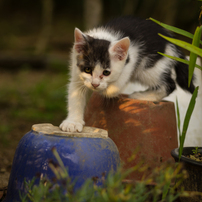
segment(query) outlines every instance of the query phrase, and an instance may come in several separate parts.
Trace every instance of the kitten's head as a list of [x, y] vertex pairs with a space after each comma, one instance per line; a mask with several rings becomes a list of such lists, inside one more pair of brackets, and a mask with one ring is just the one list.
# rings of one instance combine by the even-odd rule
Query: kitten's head
[[75, 42], [74, 47], [76, 58], [77, 65], [80, 71], [80, 78], [84, 81], [84, 85], [93, 90], [100, 91], [104, 90], [112, 83], [118, 79], [126, 62], [130, 41], [128, 37], [126, 37], [118, 41], [112, 42], [103, 39], [99, 39], [86, 35], [76, 28], [75, 31]]

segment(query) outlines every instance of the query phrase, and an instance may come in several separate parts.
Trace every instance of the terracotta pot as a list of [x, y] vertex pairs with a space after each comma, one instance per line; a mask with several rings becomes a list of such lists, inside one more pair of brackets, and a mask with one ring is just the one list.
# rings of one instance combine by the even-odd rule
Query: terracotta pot
[[[108, 131], [109, 136], [115, 143], [118, 147], [121, 159], [124, 163], [124, 168], [129, 168], [138, 164], [144, 161], [143, 165], [147, 165], [148, 169], [142, 173], [137, 171], [129, 176], [130, 179], [139, 180], [141, 179], [143, 175], [148, 175], [152, 169], [164, 162], [172, 158], [170, 155], [170, 151], [178, 146], [177, 137], [176, 118], [175, 114], [174, 103], [170, 102], [160, 102], [142, 101], [128, 98], [124, 96], [118, 99], [105, 99], [95, 92], [91, 97], [86, 108], [85, 115], [85, 121], [87, 126], [92, 126], [105, 129]], [[134, 158], [131, 162], [130, 158], [136, 152], [135, 160]]]
[[[186, 191], [188, 191], [201, 192], [202, 195], [202, 162], [198, 162], [189, 158], [186, 157], [186, 155], [188, 155], [193, 154], [192, 150], [196, 148], [194, 147], [184, 147], [183, 150], [183, 154], [180, 161], [183, 163], [184, 167], [188, 174], [188, 179], [187, 177], [184, 181], [183, 179], [182, 185]], [[197, 202], [202, 201], [202, 196], [198, 195], [198, 196], [185, 197], [183, 198], [183, 202]], [[179, 163], [179, 156], [178, 158], [179, 153], [179, 149], [177, 148], [173, 150], [172, 150], [171, 154], [177, 163], [178, 161]], [[200, 147], [198, 151], [198, 152], [202, 154], [202, 147]]]

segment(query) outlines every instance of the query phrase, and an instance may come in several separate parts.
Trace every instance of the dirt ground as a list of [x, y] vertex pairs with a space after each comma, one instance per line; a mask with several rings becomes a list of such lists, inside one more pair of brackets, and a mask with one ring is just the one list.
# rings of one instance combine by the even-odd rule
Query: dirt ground
[[7, 188], [10, 174], [12, 165], [13, 158], [14, 156], [15, 150], [19, 141], [26, 132], [30, 130], [30, 125], [28, 125], [19, 121], [20, 122], [16, 122], [16, 127], [14, 131], [10, 133], [10, 135], [9, 139], [13, 137], [12, 141], [10, 140], [9, 146], [5, 146], [1, 147], [0, 152], [0, 200], [3, 195], [4, 191]]
[[26, 68], [21, 70], [9, 71], [0, 69], [0, 202], [3, 194], [3, 190], [7, 187], [13, 159], [15, 151], [19, 141], [26, 133], [30, 131], [32, 125], [38, 123], [51, 123], [55, 125], [59, 125], [66, 115], [65, 104], [66, 106], [65, 100], [67, 76], [66, 70], [57, 72], [50, 70], [43, 70], [43, 71]]

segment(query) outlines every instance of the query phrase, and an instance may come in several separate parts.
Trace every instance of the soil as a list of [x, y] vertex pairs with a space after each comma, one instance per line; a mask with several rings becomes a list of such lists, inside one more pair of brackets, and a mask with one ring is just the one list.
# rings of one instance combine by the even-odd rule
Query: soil
[[186, 157], [196, 161], [198, 162], [202, 162], [202, 154], [198, 153], [197, 154], [187, 155]]

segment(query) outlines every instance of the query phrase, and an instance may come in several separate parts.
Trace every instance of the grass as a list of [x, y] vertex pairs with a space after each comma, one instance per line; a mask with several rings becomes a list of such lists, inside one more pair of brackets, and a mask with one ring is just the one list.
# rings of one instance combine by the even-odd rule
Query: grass
[[25, 68], [15, 72], [11, 71], [0, 71], [0, 106], [1, 110], [0, 117], [0, 146], [6, 147], [13, 141], [13, 136], [19, 140], [25, 133], [29, 131], [32, 124], [44, 122], [49, 122], [55, 125], [59, 125], [61, 121], [65, 118], [66, 114], [66, 91], [67, 75], [66, 71], [62, 70], [58, 71], [58, 72], [50, 70], [40, 71], [36, 71]]
[[[93, 176], [92, 179], [87, 179], [80, 189], [74, 189], [74, 181], [73, 183], [60, 157], [55, 148], [52, 149], [53, 154], [57, 160], [56, 162], [50, 161], [49, 165], [55, 176], [54, 181], [49, 179], [46, 177], [40, 178], [39, 184], [35, 183], [36, 177], [27, 183], [25, 180], [25, 190], [19, 194], [22, 202], [33, 201], [43, 202], [56, 201], [81, 202], [85, 201], [92, 202], [96, 201], [97, 202], [134, 202], [132, 201], [145, 202], [149, 201], [158, 202], [172, 202], [177, 200], [180, 195], [188, 196], [187, 195], [180, 186], [182, 180], [186, 177], [186, 173], [182, 169], [182, 165], [180, 164], [175, 165], [168, 162], [154, 169], [151, 175], [140, 181], [135, 181], [128, 183], [123, 183], [125, 178], [132, 172], [136, 171], [140, 168], [136, 166], [125, 171], [120, 166], [116, 172], [109, 172], [106, 176], [102, 176], [102, 186], [97, 186], [96, 181]], [[174, 186], [172, 183], [175, 179], [177, 183]]]

